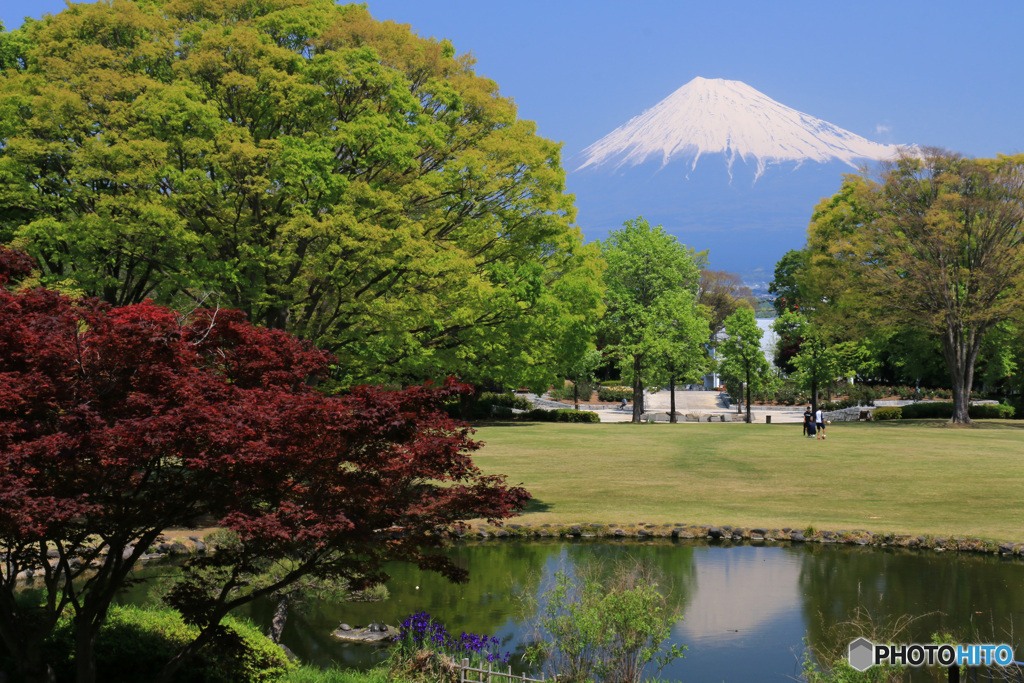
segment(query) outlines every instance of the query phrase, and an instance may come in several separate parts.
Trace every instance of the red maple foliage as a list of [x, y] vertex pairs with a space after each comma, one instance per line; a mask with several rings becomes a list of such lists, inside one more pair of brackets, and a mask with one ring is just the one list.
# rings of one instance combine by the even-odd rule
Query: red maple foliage
[[[325, 397], [312, 388], [313, 380], [326, 372], [330, 357], [282, 332], [254, 327], [235, 311], [200, 311], [187, 318], [149, 302], [117, 309], [94, 299], [78, 300], [41, 288], [14, 293], [1, 284], [26, 272], [26, 261], [0, 248], [0, 545], [8, 551], [0, 599], [0, 636], [28, 680], [46, 678], [41, 646], [63, 609], [74, 610], [78, 681], [95, 680], [92, 644], [115, 592], [129, 581], [132, 567], [163, 530], [210, 517], [237, 535], [238, 543], [229, 551], [191, 560], [195, 577], [211, 567], [227, 568], [225, 584], [212, 591], [208, 578], [177, 586], [171, 602], [204, 628], [204, 634], [167, 672], [216, 634], [219, 621], [229, 610], [307, 575], [381, 581], [381, 563], [395, 559], [410, 560], [459, 581], [465, 573], [434, 551], [467, 518], [501, 519], [520, 512], [530, 494], [474, 467], [469, 453], [478, 447], [467, 425], [448, 418], [441, 405], [466, 389], [455, 383], [401, 391], [359, 386], [345, 396]], [[26, 569], [42, 576], [47, 598], [42, 605], [27, 606], [15, 600], [16, 575]], [[276, 563], [270, 578], [256, 582], [252, 576]]]

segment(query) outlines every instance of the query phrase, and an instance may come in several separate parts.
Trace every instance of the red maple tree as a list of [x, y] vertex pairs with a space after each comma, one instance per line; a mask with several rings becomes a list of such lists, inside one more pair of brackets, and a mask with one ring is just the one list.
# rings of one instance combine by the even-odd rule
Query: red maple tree
[[[25, 275], [32, 262], [0, 247], [0, 544], [6, 551], [0, 594], [0, 636], [27, 680], [48, 680], [42, 645], [63, 610], [73, 609], [77, 680], [96, 680], [92, 646], [113, 597], [131, 580], [131, 568], [165, 529], [208, 517], [235, 534], [236, 543], [211, 556], [192, 558], [169, 601], [203, 629], [200, 637], [164, 669], [166, 680], [193, 652], [218, 634], [219, 622], [229, 610], [308, 576], [366, 582], [383, 580], [382, 562], [406, 559], [460, 581], [466, 575], [435, 550], [469, 518], [503, 519], [520, 512], [530, 494], [501, 477], [481, 474], [468, 455], [478, 447], [467, 425], [448, 418], [441, 406], [466, 389], [456, 383], [400, 390], [358, 386], [345, 396], [325, 397], [313, 388], [314, 379], [325, 374], [330, 357], [282, 332], [254, 327], [235, 311], [200, 311], [186, 318], [149, 302], [117, 309], [93, 299], [74, 299], [43, 288], [14, 292], [3, 283]], [[27, 569], [42, 578], [45, 600], [35, 606], [15, 600], [16, 576]]]

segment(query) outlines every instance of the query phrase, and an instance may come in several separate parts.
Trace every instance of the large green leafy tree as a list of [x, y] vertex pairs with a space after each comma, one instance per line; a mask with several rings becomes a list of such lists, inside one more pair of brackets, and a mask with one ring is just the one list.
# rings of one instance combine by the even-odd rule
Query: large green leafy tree
[[868, 272], [871, 244], [870, 232], [864, 228], [878, 217], [873, 207], [871, 182], [864, 176], [846, 175], [839, 192], [816, 205], [809, 225], [807, 245], [804, 250], [788, 252], [776, 266], [772, 288], [797, 316], [781, 316], [774, 326], [780, 339], [774, 363], [786, 373], [797, 373], [793, 360], [801, 351], [803, 329], [809, 321], [816, 336], [835, 344], [852, 345], [869, 358], [861, 358], [857, 369], [861, 379], [889, 384], [922, 383], [927, 386], [947, 386], [949, 381], [937, 339], [931, 333], [893, 314], [883, 298], [877, 299]]
[[710, 368], [710, 359], [706, 351], [710, 329], [712, 313], [705, 306], [696, 305], [684, 295], [673, 309], [666, 323], [666, 329], [652, 379], [660, 385], [668, 384], [670, 392], [670, 422], [677, 423], [675, 388], [678, 383], [686, 383], [697, 382]]
[[773, 322], [773, 328], [780, 338], [780, 343], [792, 348], [793, 352], [789, 359], [796, 383], [811, 394], [812, 410], [817, 410], [819, 391], [822, 386], [853, 374], [863, 367], [868, 361], [867, 352], [863, 345], [850, 341], [835, 341], [823, 327], [810, 323], [805, 316], [795, 311], [787, 311]]
[[760, 391], [766, 388], [771, 380], [768, 362], [761, 348], [762, 331], [758, 326], [752, 310], [741, 307], [724, 321], [726, 337], [720, 344], [719, 348], [722, 359], [720, 370], [731, 395], [743, 395], [746, 403], [746, 422], [751, 423], [751, 393]]
[[0, 85], [0, 241], [18, 242], [39, 259], [44, 285], [64, 284], [122, 306], [150, 299], [185, 308], [212, 293], [256, 323], [298, 334], [339, 357], [336, 380], [405, 382], [455, 372], [468, 379], [540, 384], [565, 354], [577, 353], [590, 340], [577, 329], [600, 308], [597, 248], [582, 246], [556, 143], [540, 138], [492, 81], [475, 75], [471, 56], [457, 56], [449, 42], [417, 37], [407, 26], [373, 20], [364, 5], [336, 6], [332, 0], [138, 0], [80, 4], [26, 28], [16, 40], [0, 40], [23, 59], [2, 58], [7, 68]]
[[644, 411], [643, 393], [646, 386], [663, 378], [670, 361], [678, 377], [682, 377], [693, 369], [692, 363], [701, 356], [701, 343], [706, 343], [708, 332], [707, 318], [698, 308], [696, 297], [703, 257], [680, 243], [659, 226], [652, 227], [642, 217], [626, 222], [622, 228], [612, 232], [601, 248], [607, 264], [605, 275], [607, 311], [604, 318], [605, 352], [617, 359], [624, 378], [630, 378], [633, 390], [633, 422], [639, 422]]
[[782, 315], [787, 311], [800, 309], [803, 303], [798, 276], [804, 269], [807, 263], [807, 252], [803, 250], [788, 250], [775, 266], [773, 279], [769, 285], [768, 292], [774, 295], [772, 303], [777, 315]]
[[[820, 299], [834, 302], [831, 308], [874, 328], [915, 326], [940, 341], [954, 399], [953, 422], [970, 422], [967, 410], [975, 369], [986, 336], [1002, 323], [1019, 317], [1019, 302], [1024, 290], [1024, 155], [991, 159], [967, 159], [942, 149], [925, 149], [913, 154], [904, 154], [883, 168], [877, 180], [867, 177], [848, 177], [841, 192], [829, 202], [826, 212], [812, 222], [809, 244], [812, 270], [818, 283], [831, 283], [833, 293]], [[820, 277], [832, 271], [837, 277]]]

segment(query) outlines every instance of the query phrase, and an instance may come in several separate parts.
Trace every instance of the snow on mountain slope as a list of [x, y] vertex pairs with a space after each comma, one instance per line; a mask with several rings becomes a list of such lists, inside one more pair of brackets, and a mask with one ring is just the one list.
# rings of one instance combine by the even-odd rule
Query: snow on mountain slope
[[889, 159], [896, 155], [897, 147], [873, 142], [822, 120], [787, 107], [742, 82], [697, 77], [655, 105], [580, 152], [577, 171], [589, 168], [622, 168], [659, 160], [662, 166], [675, 162], [688, 161], [692, 172], [702, 155], [724, 154], [729, 172], [737, 157], [756, 168], [754, 179], [758, 179], [769, 165], [792, 161], [799, 165], [806, 161], [825, 163], [837, 160], [855, 167], [857, 161]]

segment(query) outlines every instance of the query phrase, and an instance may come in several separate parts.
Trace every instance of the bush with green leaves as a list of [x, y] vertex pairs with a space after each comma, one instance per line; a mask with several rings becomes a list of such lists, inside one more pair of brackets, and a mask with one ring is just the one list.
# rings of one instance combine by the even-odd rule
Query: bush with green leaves
[[647, 574], [634, 570], [620, 571], [610, 580], [602, 581], [592, 577], [573, 578], [564, 572], [556, 573], [554, 586], [540, 597], [538, 630], [540, 639], [527, 650], [527, 659], [565, 683], [592, 681], [599, 683], [640, 683], [650, 665], [656, 675], [670, 662], [682, 656], [684, 649], [677, 645], [662, 649], [677, 615], [669, 610], [667, 601]]
[[633, 391], [631, 387], [601, 387], [598, 391], [598, 400], [604, 402], [621, 402], [624, 397], [629, 401], [633, 401]]
[[571, 409], [559, 409], [555, 410], [535, 409], [523, 415], [519, 418], [527, 421], [546, 422], [600, 423], [600, 418], [596, 412]]
[[980, 404], [969, 406], [968, 412], [971, 419], [1011, 419], [1015, 416], [1016, 412], [1015, 408], [1011, 405], [1003, 404]]
[[[97, 680], [113, 683], [132, 683], [145, 680], [156, 680], [162, 668], [186, 644], [195, 639], [199, 632], [198, 626], [186, 624], [178, 612], [169, 608], [142, 608], [128, 605], [111, 607], [106, 620], [98, 634], [95, 645]], [[188, 665], [178, 671], [175, 680], [184, 683], [251, 683], [276, 681], [293, 667], [283, 650], [271, 641], [255, 626], [246, 620], [228, 617], [222, 622], [223, 630], [210, 645], [200, 650]], [[52, 665], [58, 681], [75, 679], [74, 640], [70, 614], [65, 612], [46, 645], [46, 661]], [[5, 654], [0, 647], [0, 670], [7, 669]]]
[[889, 420], [897, 420], [902, 419], [903, 415], [902, 409], [899, 407], [882, 407], [874, 409], [873, 413], [873, 419], [878, 421]]
[[881, 398], [884, 394], [881, 390], [870, 385], [858, 384], [852, 384], [847, 389], [847, 395], [854, 405], [873, 405], [876, 398]]
[[527, 398], [511, 393], [484, 392], [479, 395], [478, 402], [486, 404], [500, 406], [522, 410], [529, 410], [533, 407], [531, 402]]
[[801, 680], [807, 683], [897, 683], [905, 680], [905, 668], [887, 664], [873, 666], [862, 672], [858, 671], [850, 666], [847, 660], [837, 659], [826, 668], [819, 667], [809, 655], [805, 653], [801, 671]]
[[396, 678], [386, 667], [379, 667], [366, 672], [342, 668], [335, 666], [329, 669], [320, 669], [310, 665], [303, 665], [286, 674], [279, 683], [400, 683], [408, 679]]
[[941, 418], [948, 419], [952, 417], [953, 413], [953, 402], [923, 402], [907, 405], [902, 407], [902, 415], [903, 419], [928, 419]]
[[[574, 386], [568, 383], [563, 386], [552, 388], [549, 393], [550, 397], [554, 400], [574, 400]], [[589, 400], [590, 396], [580, 396], [580, 400]]]
[[559, 409], [551, 412], [555, 413], [555, 422], [585, 423], [600, 423], [600, 416], [595, 412], [571, 409]]

